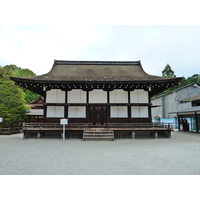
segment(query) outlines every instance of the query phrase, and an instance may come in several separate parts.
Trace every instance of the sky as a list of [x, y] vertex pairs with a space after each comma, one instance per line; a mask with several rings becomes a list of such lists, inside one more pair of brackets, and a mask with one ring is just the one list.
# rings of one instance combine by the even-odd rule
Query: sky
[[1, 48], [0, 57], [0, 66], [14, 64], [22, 68], [27, 68], [39, 75], [49, 72], [53, 65], [54, 59], [59, 60], [116, 61], [136, 61], [140, 60], [144, 70], [149, 74], [161, 76], [163, 70], [168, 63], [177, 77], [188, 77], [200, 73], [200, 25], [65, 25], [16, 25], [0, 25], [0, 44]]
[[136, 61], [140, 60], [144, 70], [149, 74], [161, 76], [163, 70], [168, 63], [177, 77], [187, 77], [200, 73], [200, 61], [199, 57], [200, 51], [200, 42], [199, 5], [198, 0], [190, 0], [190, 2], [183, 0], [138, 0], [140, 1], [132, 0], [115, 1], [109, 0], [59, 0], [55, 1], [51, 0], [37, 0], [33, 1], [19, 0], [3, 0], [1, 4], [0, 21], [0, 66], [14, 64], [22, 68], [27, 68], [39, 75], [47, 73], [51, 70], [54, 60], [95, 61]]

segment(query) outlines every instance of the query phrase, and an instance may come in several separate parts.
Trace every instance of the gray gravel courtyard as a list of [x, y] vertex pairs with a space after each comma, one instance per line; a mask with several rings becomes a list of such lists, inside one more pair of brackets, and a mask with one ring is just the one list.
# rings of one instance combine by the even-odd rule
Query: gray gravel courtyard
[[83, 141], [80, 139], [70, 139], [64, 141], [60, 139], [22, 139], [22, 134], [18, 134], [9, 136], [0, 135], [0, 174], [3, 175], [200, 175], [200, 134], [185, 132], [173, 131], [171, 139], [117, 139], [113, 141]]

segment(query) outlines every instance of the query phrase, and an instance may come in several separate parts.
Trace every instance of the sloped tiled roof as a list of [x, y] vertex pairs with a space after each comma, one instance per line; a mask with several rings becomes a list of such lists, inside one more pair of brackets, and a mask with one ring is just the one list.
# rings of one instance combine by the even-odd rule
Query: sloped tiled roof
[[55, 60], [52, 69], [47, 73], [43, 75], [32, 77], [21, 77], [21, 79], [40, 81], [47, 82], [51, 81], [60, 82], [96, 82], [94, 81], [101, 82], [119, 82], [117, 81], [124, 82], [157, 82], [155, 81], [162, 82], [170, 81], [179, 82], [182, 78], [167, 77], [163, 77], [151, 75], [147, 74], [143, 69], [140, 61], [119, 61], [121, 62], [113, 61], [65, 61]]

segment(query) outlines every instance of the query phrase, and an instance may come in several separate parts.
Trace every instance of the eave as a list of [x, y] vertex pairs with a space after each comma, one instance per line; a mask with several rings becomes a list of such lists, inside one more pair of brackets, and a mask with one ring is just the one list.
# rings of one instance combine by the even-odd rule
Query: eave
[[146, 81], [142, 80], [132, 81], [86, 81], [58, 81], [42, 80], [38, 81], [38, 80], [20, 77], [11, 77], [12, 80], [15, 81], [15, 84], [27, 89], [28, 89], [38, 94], [43, 95], [45, 91], [52, 89], [59, 89], [67, 91], [69, 91], [73, 89], [81, 89], [85, 91], [91, 91], [94, 89], [102, 89], [106, 91], [111, 91], [115, 89], [122, 89], [126, 91], [131, 91], [137, 89], [143, 89], [149, 91], [150, 91], [150, 96], [152, 96], [161, 92], [175, 85], [179, 85], [177, 83], [183, 79], [181, 78], [170, 79], [170, 81], [166, 79], [158, 80], [156, 82], [147, 80]]

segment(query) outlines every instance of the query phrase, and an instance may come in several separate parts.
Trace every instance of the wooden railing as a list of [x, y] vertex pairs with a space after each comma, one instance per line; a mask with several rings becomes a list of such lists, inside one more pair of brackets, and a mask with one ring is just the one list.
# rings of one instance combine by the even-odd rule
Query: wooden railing
[[[26, 123], [25, 125], [24, 123], [24, 128], [41, 128], [39, 127], [44, 128], [60, 128], [64, 126], [58, 123]], [[74, 123], [72, 124], [66, 124], [66, 127], [77, 127], [81, 126], [82, 128], [82, 126], [87, 127], [90, 125], [86, 123]]]
[[[171, 129], [172, 127], [173, 126], [169, 123], [109, 123], [105, 126], [101, 126], [104, 127], [111, 128], [115, 127], [118, 128], [123, 127], [123, 128], [127, 127], [144, 128], [167, 128]], [[62, 125], [58, 123], [26, 123], [24, 126], [25, 130], [27, 128], [62, 128], [63, 125]], [[88, 128], [95, 127], [97, 126], [93, 126], [87, 123], [71, 123], [66, 125], [66, 128], [77, 128], [79, 127], [84, 128]]]
[[11, 127], [7, 128], [0, 128], [0, 135], [9, 135], [13, 134], [20, 133], [23, 128], [21, 127]]
[[172, 128], [172, 125], [169, 123], [110, 123], [112, 124], [107, 124], [108, 127], [137, 127], [152, 128], [156, 127], [159, 128], [157, 127], [164, 128]]

